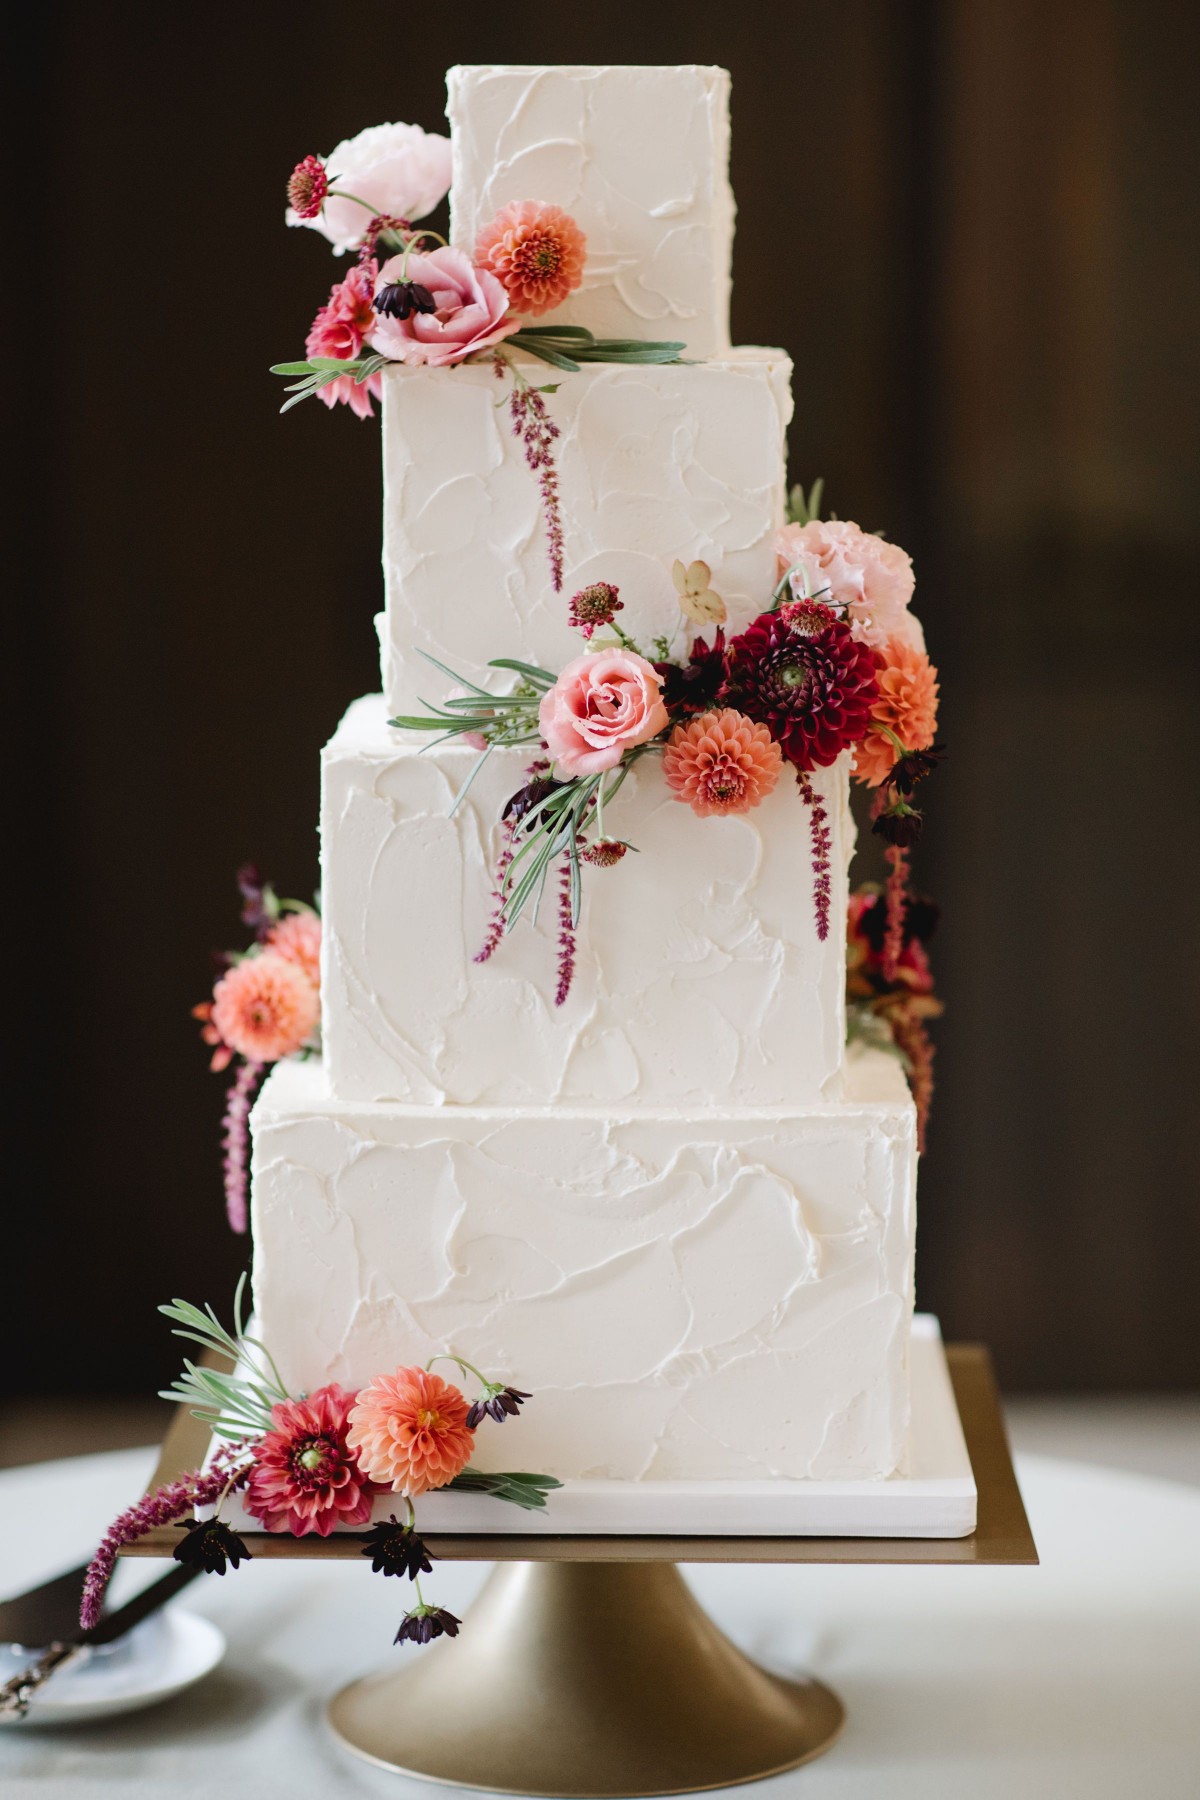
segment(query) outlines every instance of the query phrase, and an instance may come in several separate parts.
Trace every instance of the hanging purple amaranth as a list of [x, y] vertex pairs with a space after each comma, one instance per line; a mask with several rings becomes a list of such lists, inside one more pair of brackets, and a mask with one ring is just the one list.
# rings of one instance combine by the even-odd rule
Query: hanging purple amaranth
[[224, 1185], [228, 1222], [234, 1233], [245, 1234], [248, 1222], [247, 1196], [249, 1152], [248, 1116], [255, 1092], [265, 1070], [265, 1064], [243, 1059], [229, 1087], [222, 1123], [222, 1145], [224, 1156]]
[[192, 1470], [140, 1499], [112, 1522], [87, 1570], [81, 1598], [80, 1625], [83, 1630], [92, 1630], [100, 1619], [104, 1595], [119, 1551], [155, 1528], [177, 1522], [200, 1505], [215, 1503], [227, 1492], [242, 1486], [252, 1471], [245, 1442], [220, 1447], [207, 1470]]
[[885, 850], [888, 872], [885, 890], [886, 922], [882, 953], [882, 972], [885, 981], [890, 984], [895, 981], [904, 946], [904, 927], [910, 888], [910, 868], [908, 847], [900, 844], [888, 844]]
[[560, 593], [563, 583], [564, 543], [557, 472], [552, 447], [560, 433], [550, 416], [541, 393], [519, 378], [514, 384], [509, 403], [513, 435], [522, 442], [526, 463], [537, 478], [546, 528], [548, 553], [553, 590]]
[[890, 1020], [894, 1042], [906, 1059], [909, 1085], [917, 1114], [917, 1152], [923, 1155], [926, 1145], [927, 1128], [934, 1088], [933, 1071], [934, 1047], [924, 1020], [908, 1011], [901, 1010]]
[[520, 817], [515, 813], [509, 813], [501, 822], [501, 847], [494, 871], [492, 891], [492, 907], [483, 944], [472, 960], [479, 964], [487, 962], [497, 949], [505, 934], [505, 885], [515, 852], [514, 838]]
[[568, 997], [572, 983], [575, 965], [576, 943], [572, 911], [572, 866], [570, 856], [564, 853], [560, 866], [559, 877], [560, 888], [558, 910], [558, 984], [555, 997], [556, 1006], [562, 1006]]
[[797, 784], [802, 798], [809, 810], [813, 891], [817, 937], [822, 943], [828, 938], [830, 918], [831, 895], [830, 854], [832, 840], [828, 822], [828, 812], [807, 771], [796, 769]]

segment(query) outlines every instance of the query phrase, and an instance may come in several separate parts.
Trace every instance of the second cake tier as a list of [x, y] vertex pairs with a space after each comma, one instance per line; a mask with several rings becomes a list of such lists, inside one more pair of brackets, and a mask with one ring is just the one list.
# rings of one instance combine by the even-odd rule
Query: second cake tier
[[[571, 990], [564, 1005], [555, 1005], [559, 933], [557, 873], [551, 875], [538, 917], [521, 916], [487, 962], [475, 960], [488, 932], [501, 809], [522, 782], [532, 751], [495, 751], [455, 809], [477, 754], [455, 743], [422, 750], [420, 739], [390, 730], [383, 697], [372, 695], [352, 706], [322, 757], [323, 1033], [331, 1090], [338, 1098], [418, 1104], [505, 1105], [635, 1101], [641, 1105], [793, 1107], [839, 1096], [845, 1034], [843, 933], [818, 941], [813, 899], [809, 814], [788, 774], [760, 806], [745, 815], [700, 819], [666, 786], [657, 756], [635, 766], [606, 814], [606, 831], [639, 847], [613, 868], [586, 868]], [[830, 817], [833, 921], [844, 919], [853, 833], [845, 758], [812, 779]]]

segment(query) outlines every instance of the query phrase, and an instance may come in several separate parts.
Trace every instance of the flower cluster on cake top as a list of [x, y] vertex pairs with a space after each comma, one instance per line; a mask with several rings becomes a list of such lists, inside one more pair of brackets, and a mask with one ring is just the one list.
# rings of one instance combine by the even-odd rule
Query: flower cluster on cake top
[[[452, 1351], [436, 1354], [423, 1366], [404, 1366], [378, 1375], [355, 1393], [333, 1381], [305, 1395], [289, 1394], [267, 1346], [246, 1334], [242, 1319], [244, 1275], [235, 1294], [233, 1333], [224, 1330], [214, 1312], [177, 1299], [159, 1309], [173, 1322], [174, 1334], [210, 1353], [205, 1363], [186, 1361], [183, 1374], [161, 1397], [185, 1404], [209, 1426], [218, 1446], [205, 1467], [173, 1479], [119, 1515], [105, 1535], [86, 1573], [81, 1602], [81, 1627], [95, 1628], [118, 1553], [151, 1531], [172, 1525], [185, 1533], [172, 1552], [176, 1560], [219, 1575], [253, 1557], [244, 1537], [220, 1516], [231, 1494], [240, 1492], [245, 1509], [264, 1531], [301, 1537], [353, 1530], [374, 1571], [411, 1580], [417, 1602], [405, 1612], [394, 1641], [427, 1642], [440, 1635], [457, 1636], [460, 1620], [424, 1598], [419, 1577], [432, 1571], [433, 1555], [416, 1530], [415, 1499], [435, 1489], [452, 1488], [537, 1511], [560, 1483], [550, 1476], [520, 1472], [487, 1473], [470, 1468], [477, 1430], [488, 1420], [504, 1425], [532, 1396], [505, 1381], [490, 1379]], [[433, 1363], [448, 1361], [479, 1386], [474, 1400], [433, 1370]], [[371, 1525], [377, 1499], [389, 1493], [403, 1501], [405, 1515]]]

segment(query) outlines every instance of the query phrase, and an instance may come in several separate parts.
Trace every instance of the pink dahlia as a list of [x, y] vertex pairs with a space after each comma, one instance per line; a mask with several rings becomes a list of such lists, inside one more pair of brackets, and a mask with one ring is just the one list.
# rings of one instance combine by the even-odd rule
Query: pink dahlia
[[718, 699], [768, 726], [789, 761], [801, 772], [832, 764], [841, 752], [860, 740], [868, 728], [876, 692], [874, 653], [867, 645], [856, 641], [846, 623], [826, 615], [826, 609], [803, 606], [764, 613], [730, 643], [726, 655], [726, 677]]
[[[938, 698], [937, 671], [924, 650], [899, 638], [890, 639], [878, 661], [876, 678], [878, 693], [871, 709], [872, 725], [887, 727], [907, 750], [924, 750], [933, 745], [936, 729]], [[871, 729], [856, 749], [854, 771], [858, 779], [875, 788], [889, 775], [899, 755], [896, 745], [883, 730]]]
[[879, 647], [890, 637], [900, 635], [918, 644], [923, 643], [920, 624], [909, 609], [915, 582], [911, 559], [900, 547], [862, 529], [852, 521], [814, 521], [804, 526], [787, 525], [776, 536], [779, 576], [798, 565], [790, 579], [794, 594], [799, 598], [806, 592], [842, 610], [857, 640]]
[[[328, 301], [317, 313], [306, 339], [306, 356], [325, 357], [348, 361], [358, 358], [375, 323], [373, 301], [376, 267], [374, 261], [366, 261], [352, 269], [346, 278], [332, 287]], [[346, 403], [360, 418], [373, 417], [371, 398], [382, 398], [382, 381], [379, 372], [359, 383], [350, 375], [339, 377], [317, 391], [327, 408]]]
[[707, 712], [675, 729], [663, 754], [663, 773], [669, 787], [700, 816], [744, 813], [758, 805], [777, 784], [782, 765], [782, 753], [767, 728], [733, 709]]
[[359, 1393], [349, 1413], [348, 1445], [357, 1453], [360, 1467], [372, 1480], [411, 1497], [447, 1484], [468, 1464], [473, 1448], [473, 1435], [467, 1423], [468, 1405], [460, 1390], [428, 1370], [401, 1367], [392, 1374], [378, 1377]]
[[322, 929], [320, 916], [313, 911], [287, 913], [270, 929], [265, 940], [268, 947], [299, 967], [318, 991], [320, 986], [320, 956]]
[[475, 251], [475, 263], [488, 270], [502, 283], [514, 310], [537, 317], [564, 301], [582, 282], [587, 241], [573, 218], [557, 206], [531, 200], [508, 204], [479, 234]]
[[320, 1010], [318, 991], [299, 965], [273, 949], [244, 958], [224, 974], [215, 986], [210, 1022], [222, 1043], [251, 1062], [273, 1062], [298, 1052], [317, 1028]]
[[499, 280], [487, 270], [476, 269], [460, 250], [440, 246], [431, 251], [391, 257], [378, 272], [376, 294], [403, 282], [417, 286], [433, 302], [430, 307], [423, 298], [419, 309], [409, 310], [404, 318], [392, 312], [377, 313], [370, 342], [379, 355], [408, 364], [451, 365], [496, 344], [519, 329], [519, 322], [509, 316], [509, 299]]
[[363, 1473], [347, 1439], [348, 1420], [355, 1396], [334, 1383], [314, 1391], [304, 1399], [279, 1402], [271, 1409], [272, 1429], [255, 1443], [253, 1467], [245, 1497], [247, 1509], [270, 1531], [327, 1536], [338, 1525], [368, 1525], [377, 1488]]

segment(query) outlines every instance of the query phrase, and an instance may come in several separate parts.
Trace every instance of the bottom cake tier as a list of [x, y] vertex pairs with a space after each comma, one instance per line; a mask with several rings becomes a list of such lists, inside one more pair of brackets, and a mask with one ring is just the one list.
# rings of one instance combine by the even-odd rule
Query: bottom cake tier
[[333, 1379], [355, 1388], [382, 1371], [448, 1350], [536, 1395], [513, 1432], [481, 1430], [474, 1467], [534, 1469], [569, 1480], [881, 1479], [904, 1469], [908, 1428], [915, 1208], [915, 1116], [898, 1063], [877, 1051], [849, 1056], [845, 1098], [782, 1114], [743, 1109], [697, 1115], [636, 1109], [408, 1107], [333, 1100], [319, 1061], [279, 1065], [252, 1112], [255, 1305], [259, 1328], [290, 1390], [309, 1390]]

